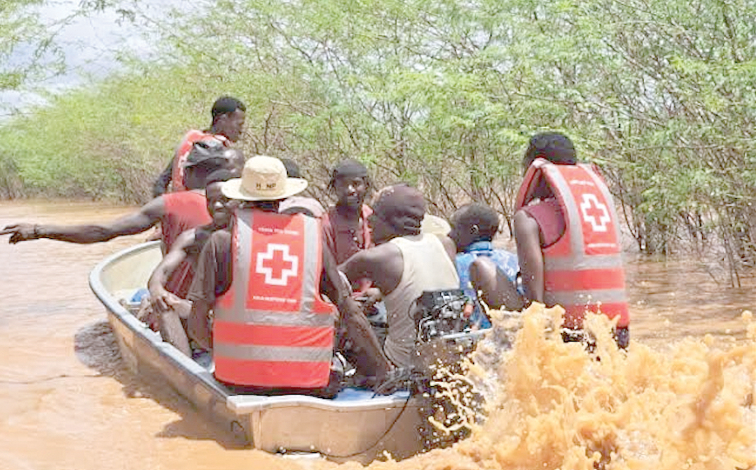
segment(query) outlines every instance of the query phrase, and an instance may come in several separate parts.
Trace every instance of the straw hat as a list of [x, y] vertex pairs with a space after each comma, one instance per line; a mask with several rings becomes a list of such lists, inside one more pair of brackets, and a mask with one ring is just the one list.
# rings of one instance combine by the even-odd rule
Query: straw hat
[[288, 178], [285, 166], [278, 158], [257, 155], [251, 158], [244, 165], [241, 178], [227, 180], [222, 187], [222, 192], [227, 198], [249, 201], [263, 201], [284, 199], [301, 192], [307, 187], [307, 181], [300, 178]]

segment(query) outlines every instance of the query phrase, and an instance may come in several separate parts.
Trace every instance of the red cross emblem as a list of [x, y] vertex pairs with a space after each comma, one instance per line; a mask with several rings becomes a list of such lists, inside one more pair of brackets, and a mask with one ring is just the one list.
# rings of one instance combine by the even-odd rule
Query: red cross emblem
[[286, 286], [289, 278], [297, 276], [299, 257], [290, 254], [289, 245], [270, 243], [267, 247], [267, 251], [263, 253], [258, 253], [256, 261], [256, 272], [264, 275], [266, 284], [278, 286]]
[[605, 204], [599, 201], [598, 197], [594, 194], [583, 194], [581, 203], [580, 204], [580, 210], [583, 220], [590, 224], [594, 232], [606, 232], [609, 224], [611, 220], [608, 209]]

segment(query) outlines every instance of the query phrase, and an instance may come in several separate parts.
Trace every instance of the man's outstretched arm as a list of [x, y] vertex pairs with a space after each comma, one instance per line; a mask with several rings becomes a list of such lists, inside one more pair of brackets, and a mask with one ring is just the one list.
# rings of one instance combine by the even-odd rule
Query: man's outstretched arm
[[163, 215], [165, 210], [165, 205], [162, 198], [155, 198], [136, 212], [107, 223], [99, 224], [72, 225], [68, 226], [41, 224], [30, 224], [26, 223], [9, 225], [0, 231], [0, 235], [10, 235], [9, 243], [13, 244], [24, 241], [44, 238], [74, 243], [85, 244], [107, 241], [120, 236], [137, 234], [145, 231], [155, 225]]

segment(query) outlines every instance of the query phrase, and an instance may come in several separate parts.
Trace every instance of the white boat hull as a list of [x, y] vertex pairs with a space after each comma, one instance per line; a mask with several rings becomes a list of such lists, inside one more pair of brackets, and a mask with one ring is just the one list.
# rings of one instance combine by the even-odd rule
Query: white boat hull
[[366, 463], [385, 451], [397, 458], [403, 458], [421, 451], [421, 441], [417, 429], [420, 424], [419, 403], [405, 392], [383, 397], [373, 397], [369, 391], [346, 390], [333, 400], [297, 395], [275, 396], [235, 395], [217, 381], [209, 371], [167, 343], [129, 312], [120, 301], [129, 299], [137, 289], [145, 287], [150, 274], [161, 259], [159, 241], [143, 244], [121, 251], [98, 264], [90, 275], [90, 287], [107, 309], [108, 318], [118, 342], [122, 358], [132, 372], [153, 380], [167, 382], [207, 417], [255, 448], [270, 452], [291, 451], [318, 452], [334, 460], [358, 460]]

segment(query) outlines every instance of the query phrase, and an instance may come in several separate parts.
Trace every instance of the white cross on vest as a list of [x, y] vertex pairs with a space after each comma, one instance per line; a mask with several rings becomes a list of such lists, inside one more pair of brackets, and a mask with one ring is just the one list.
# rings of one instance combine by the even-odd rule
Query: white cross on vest
[[277, 244], [268, 244], [266, 253], [258, 253], [256, 263], [256, 272], [265, 276], [264, 282], [269, 285], [282, 286], [286, 286], [290, 277], [296, 277], [298, 268], [299, 257], [290, 254], [289, 245]]
[[596, 195], [588, 193], [590, 194], [583, 194], [580, 209], [583, 220], [589, 223], [595, 232], [606, 232], [609, 224], [611, 220], [608, 209], [605, 204], [601, 203]]

